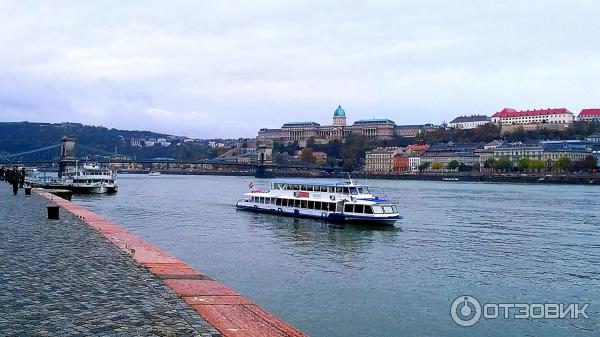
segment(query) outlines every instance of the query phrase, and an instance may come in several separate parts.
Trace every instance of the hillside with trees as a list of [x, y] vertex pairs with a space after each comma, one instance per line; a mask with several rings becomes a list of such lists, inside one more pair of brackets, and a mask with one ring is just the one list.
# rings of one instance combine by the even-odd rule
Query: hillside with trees
[[[0, 153], [9, 154], [24, 152], [58, 144], [63, 136], [70, 136], [75, 138], [79, 144], [96, 149], [113, 153], [114, 152], [139, 158], [174, 158], [178, 160], [197, 160], [214, 158], [228, 149], [216, 148], [208, 146], [206, 142], [188, 142], [184, 141], [186, 137], [176, 136], [146, 131], [121, 130], [99, 126], [93, 126], [76, 123], [41, 123], [19, 122], [1, 122], [0, 127]], [[171, 144], [167, 146], [158, 145], [150, 146], [131, 146], [131, 139], [157, 139], [160, 138], [167, 139]]]

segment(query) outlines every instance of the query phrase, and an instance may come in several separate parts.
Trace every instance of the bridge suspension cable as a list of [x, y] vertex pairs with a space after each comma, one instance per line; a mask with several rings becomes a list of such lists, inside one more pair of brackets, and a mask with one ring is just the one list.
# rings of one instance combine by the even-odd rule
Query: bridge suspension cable
[[34, 150], [27, 151], [15, 154], [11, 154], [3, 157], [9, 158], [7, 159], [18, 157], [41, 152], [57, 148], [61, 147], [60, 146], [60, 144], [56, 144], [58, 145], [54, 145], [38, 149]]
[[131, 158], [131, 156], [120, 154], [115, 152], [111, 152], [97, 149], [87, 146], [79, 144], [77, 144], [76, 147], [81, 149], [106, 155], [109, 156], [117, 156], [122, 157]]

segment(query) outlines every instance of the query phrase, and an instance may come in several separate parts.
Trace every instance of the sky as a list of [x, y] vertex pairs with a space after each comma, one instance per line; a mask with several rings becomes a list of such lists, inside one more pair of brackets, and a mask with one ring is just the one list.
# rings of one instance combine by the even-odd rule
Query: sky
[[577, 115], [581, 109], [600, 106], [600, 1], [554, 0], [502, 1], [311, 1], [260, 0], [246, 1], [110, 1], [0, 1], [0, 121], [62, 122], [67, 121], [125, 129], [148, 130], [198, 138], [254, 137], [260, 127], [278, 128], [286, 121], [312, 121], [328, 125], [339, 102], [345, 108], [349, 122], [369, 118], [390, 118], [398, 124], [443, 123], [459, 115], [492, 114], [504, 108], [531, 109], [566, 107]]

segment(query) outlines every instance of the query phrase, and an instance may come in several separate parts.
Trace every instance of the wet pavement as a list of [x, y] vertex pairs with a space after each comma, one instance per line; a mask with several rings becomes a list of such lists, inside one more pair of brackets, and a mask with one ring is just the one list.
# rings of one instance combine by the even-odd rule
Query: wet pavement
[[70, 213], [61, 209], [60, 220], [47, 220], [46, 207], [52, 203], [37, 195], [24, 196], [22, 188], [17, 196], [13, 196], [8, 184], [0, 184], [0, 336], [64, 336], [68, 335], [89, 336], [220, 336], [216, 329], [201, 317], [170, 288], [157, 277], [138, 264], [128, 255]]

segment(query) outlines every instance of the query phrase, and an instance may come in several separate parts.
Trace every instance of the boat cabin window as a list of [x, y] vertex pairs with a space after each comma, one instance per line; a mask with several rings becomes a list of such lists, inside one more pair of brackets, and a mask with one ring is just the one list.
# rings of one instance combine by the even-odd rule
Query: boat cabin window
[[349, 190], [350, 190], [350, 194], [354, 195], [358, 194], [358, 191], [356, 187], [350, 187]]
[[[276, 198], [270, 201], [271, 203], [275, 203], [279, 206], [301, 208], [326, 211], [336, 212], [336, 203], [330, 202], [326, 202], [306, 200], [293, 199], [281, 198]], [[270, 198], [265, 198], [267, 204]], [[258, 197], [254, 197], [251, 199], [259, 199]]]
[[395, 207], [391, 206], [393, 205], [385, 205], [387, 206], [383, 206], [384, 212], [385, 213], [395, 213], [394, 210]]
[[368, 187], [358, 187], [358, 190], [359, 194], [369, 194], [369, 192]]
[[383, 213], [383, 210], [381, 206], [373, 206], [373, 209], [372, 207], [368, 205], [352, 204], [345, 204], [344, 207], [344, 212], [355, 213], [360, 213], [373, 214], [374, 212], [374, 208], [378, 208], [379, 214]]
[[373, 213], [376, 214], [383, 214], [384, 212], [383, 207], [379, 205], [376, 205], [372, 206]]

